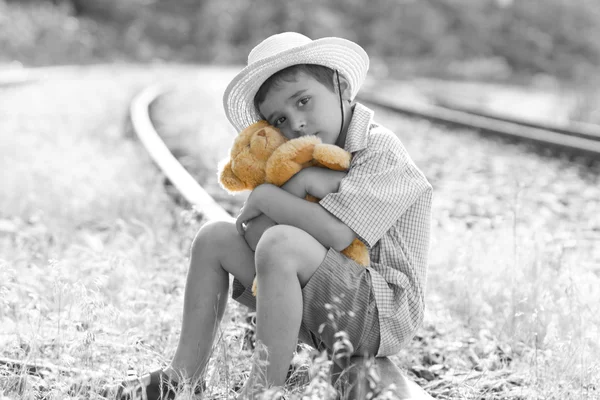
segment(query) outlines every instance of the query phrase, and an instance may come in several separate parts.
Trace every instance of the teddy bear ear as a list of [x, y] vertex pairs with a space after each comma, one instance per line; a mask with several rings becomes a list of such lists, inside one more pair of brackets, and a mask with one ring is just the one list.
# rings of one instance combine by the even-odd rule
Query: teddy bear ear
[[219, 182], [223, 188], [229, 192], [237, 192], [242, 191], [248, 189], [247, 185], [238, 178], [233, 171], [231, 165], [231, 160], [223, 160], [219, 166]]

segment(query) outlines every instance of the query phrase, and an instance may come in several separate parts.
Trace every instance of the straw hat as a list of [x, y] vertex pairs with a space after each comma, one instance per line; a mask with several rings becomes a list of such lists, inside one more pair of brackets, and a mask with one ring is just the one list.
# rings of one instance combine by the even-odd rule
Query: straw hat
[[224, 93], [223, 104], [226, 116], [238, 132], [261, 119], [260, 115], [254, 106], [254, 98], [261, 85], [273, 74], [292, 65], [303, 64], [316, 64], [325, 66], [338, 71], [349, 81], [353, 99], [355, 97], [366, 76], [369, 65], [369, 59], [366, 53], [358, 44], [342, 38], [330, 37], [314, 40], [295, 32], [286, 32], [271, 36], [260, 43], [251, 51], [248, 57], [248, 64], [230, 83]]

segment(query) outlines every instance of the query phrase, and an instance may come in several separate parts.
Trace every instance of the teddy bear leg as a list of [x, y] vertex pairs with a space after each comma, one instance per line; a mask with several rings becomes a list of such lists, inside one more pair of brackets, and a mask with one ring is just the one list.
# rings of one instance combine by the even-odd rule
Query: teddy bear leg
[[365, 244], [358, 239], [356, 237], [351, 244], [341, 252], [349, 258], [355, 260], [359, 264], [363, 266], [369, 266], [370, 263], [368, 250]]
[[257, 277], [255, 276], [253, 281], [252, 288], [252, 293], [255, 298], [257, 295]]

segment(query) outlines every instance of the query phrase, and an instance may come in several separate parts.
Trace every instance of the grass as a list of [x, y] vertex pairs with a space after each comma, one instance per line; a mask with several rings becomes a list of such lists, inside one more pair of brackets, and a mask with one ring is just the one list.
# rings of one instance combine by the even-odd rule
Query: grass
[[[192, 210], [174, 204], [163, 190], [163, 180], [136, 142], [123, 134], [128, 102], [134, 93], [157, 76], [177, 76], [188, 84], [198, 77], [192, 72], [166, 68], [149, 73], [146, 68], [99, 70], [57, 78], [42, 84], [0, 91], [0, 132], [0, 168], [3, 172], [0, 212], [0, 357], [62, 365], [67, 371], [49, 370], [42, 378], [0, 368], [0, 398], [91, 397], [104, 385], [120, 381], [128, 370], [139, 373], [167, 364], [177, 345], [188, 251], [194, 234], [203, 223]], [[484, 140], [472, 132], [450, 132], [422, 121], [408, 120], [377, 111], [378, 121], [395, 130], [435, 186], [434, 221], [426, 323], [407, 349], [394, 359], [437, 398], [522, 399], [526, 398], [593, 399], [600, 387], [598, 300], [600, 296], [600, 270], [598, 205], [600, 172], [564, 158], [556, 158], [496, 140]], [[252, 362], [249, 350], [243, 347], [247, 315], [239, 306], [228, 307], [207, 375], [212, 398], [227, 398], [245, 381]], [[327, 360], [305, 350], [296, 355], [298, 385], [288, 388], [294, 397], [320, 398], [317, 391], [326, 390]], [[199, 117], [212, 133], [225, 127], [221, 116], [197, 113], [198, 103], [190, 99], [183, 122], [198, 130]], [[69, 389], [86, 376], [88, 388]], [[222, 157], [227, 147], [224, 140], [214, 154]]]
[[[462, 343], [439, 347], [439, 354], [447, 354], [442, 371], [471, 369], [489, 374], [509, 372], [504, 380], [493, 379], [488, 393], [478, 383], [475, 392], [494, 398], [496, 389], [512, 399], [511, 393], [518, 398], [594, 398], [600, 374], [598, 340], [600, 323], [596, 305], [600, 299], [599, 266], [600, 221], [591, 210], [598, 207], [598, 164], [590, 168], [583, 162], [534, 150], [526, 145], [507, 145], [505, 141], [483, 138], [471, 132], [447, 132], [423, 122], [418, 125], [390, 120], [389, 124], [395, 125], [416, 161], [433, 181], [436, 194], [433, 246], [429, 281], [430, 319], [438, 329], [459, 324], [465, 327], [467, 336]], [[451, 360], [454, 350], [462, 353], [461, 360]], [[508, 386], [499, 390], [499, 381]], [[455, 338], [460, 335], [459, 331], [451, 333]], [[425, 337], [430, 343], [437, 338]]]
[[[162, 179], [146, 158], [141, 157], [138, 144], [121, 136], [127, 102], [137, 87], [129, 82], [127, 90], [119, 90], [118, 80], [103, 75], [91, 78], [81, 88], [76, 80], [64, 79], [33, 87], [2, 92], [2, 130], [7, 133], [2, 142], [3, 191], [0, 197], [1, 219], [5, 227], [0, 237], [2, 289], [0, 313], [3, 356], [34, 361], [46, 360], [58, 365], [75, 366], [118, 378], [132, 364], [146, 369], [149, 361], [160, 363], [154, 355], [141, 361], [133, 349], [148, 349], [147, 341], [159, 346], [175, 334], [176, 326], [170, 319], [178, 316], [178, 294], [185, 275], [185, 258], [192, 236], [188, 222], [163, 191]], [[9, 393], [7, 383], [3, 381], [0, 390]], [[162, 313], [170, 318], [153, 318]]]
[[[420, 382], [441, 398], [592, 398], [598, 383], [597, 340], [600, 323], [594, 305], [600, 297], [598, 286], [600, 222], [594, 210], [598, 207], [600, 171], [597, 164], [525, 145], [511, 144], [503, 140], [482, 137], [472, 131], [448, 131], [424, 121], [408, 120], [378, 110], [376, 119], [397, 132], [413, 157], [435, 186], [433, 241], [428, 289], [428, 310], [425, 325], [410, 348], [398, 355], [397, 361], [417, 376]], [[208, 120], [194, 110], [198, 105], [212, 115], [206, 94], [212, 91], [187, 86], [157, 105], [157, 123], [176, 148], [193, 161], [190, 168], [215, 197], [223, 197], [210, 166], [226, 155], [227, 143], [214, 142], [212, 132], [201, 127]], [[198, 142], [209, 143], [210, 152], [195, 151]], [[240, 199], [221, 200], [240, 205]], [[161, 115], [177, 115], [176, 120]]]
[[[164, 191], [163, 180], [138, 143], [125, 137], [123, 131], [128, 101], [148, 78], [138, 70], [130, 73], [81, 73], [86, 79], [68, 77], [2, 92], [2, 130], [8, 132], [0, 150], [5, 179], [1, 196], [0, 233], [0, 338], [2, 357], [36, 363], [43, 362], [64, 367], [63, 372], [48, 367], [43, 377], [29, 376], [23, 371], [0, 368], [0, 394], [9, 398], [34, 398], [38, 396], [57, 398], [87, 396], [121, 380], [128, 370], [140, 374], [164, 365], [177, 344], [188, 252], [193, 236], [202, 223], [193, 211], [176, 206]], [[214, 350], [215, 355], [207, 373], [211, 397], [228, 398], [245, 380], [251, 364], [250, 351], [240, 347], [246, 330], [245, 313], [237, 307], [231, 307]]]
[[[435, 190], [433, 239], [428, 289], [428, 312], [424, 326], [409, 349], [400, 353], [396, 360], [418, 377], [419, 382], [441, 398], [592, 398], [598, 384], [598, 330], [600, 323], [595, 306], [599, 298], [600, 222], [595, 211], [598, 207], [600, 171], [589, 159], [579, 159], [493, 138], [485, 138], [471, 131], [448, 131], [425, 121], [409, 120], [378, 110], [377, 120], [397, 132], [415, 160], [432, 182]], [[186, 104], [209, 106], [202, 103], [209, 89], [183, 88], [157, 106], [157, 122], [163, 132], [181, 152], [188, 151], [186, 159], [197, 160], [189, 166], [215, 197], [222, 197], [210, 166], [226, 155], [227, 143], [212, 143], [212, 134], [199, 127], [207, 120]], [[196, 141], [210, 142], [210, 153], [194, 151]], [[178, 115], [176, 120], [161, 115]]]

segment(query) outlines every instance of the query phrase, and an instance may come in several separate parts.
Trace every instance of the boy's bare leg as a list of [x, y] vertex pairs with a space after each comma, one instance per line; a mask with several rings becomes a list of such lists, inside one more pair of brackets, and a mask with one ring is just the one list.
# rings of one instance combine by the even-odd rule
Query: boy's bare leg
[[199, 231], [192, 245], [190, 265], [185, 290], [182, 330], [175, 355], [170, 365], [165, 372], [174, 379], [180, 376], [190, 379], [198, 379], [209, 359], [215, 335], [223, 314], [227, 300], [230, 272], [245, 286], [251, 285], [254, 277], [254, 254], [237, 231], [233, 221], [218, 221], [205, 224]]
[[262, 371], [259, 366], [254, 366], [252, 376], [265, 386], [283, 386], [297, 340], [303, 312], [302, 289], [325, 258], [327, 251], [319, 242], [306, 232], [292, 226], [278, 225], [267, 230], [260, 240], [256, 249], [256, 267], [258, 282], [257, 307], [257, 339], [267, 347], [268, 366]]

